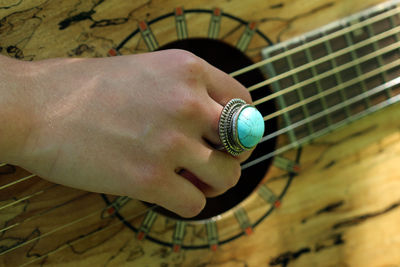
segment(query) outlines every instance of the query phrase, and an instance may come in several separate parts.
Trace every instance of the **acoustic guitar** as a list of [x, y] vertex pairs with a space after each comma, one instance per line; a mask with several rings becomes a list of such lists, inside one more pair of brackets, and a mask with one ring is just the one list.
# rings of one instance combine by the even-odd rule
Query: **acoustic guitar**
[[23, 60], [37, 60], [54, 57], [93, 57], [116, 56], [174, 48], [189, 50], [238, 79], [251, 93], [254, 103], [264, 117], [266, 132], [250, 158], [242, 164], [242, 175], [238, 184], [223, 195], [207, 200], [206, 208], [195, 218], [185, 219], [164, 209], [124, 196], [113, 196], [86, 192], [50, 183], [18, 167], [0, 163], [0, 266], [55, 265], [68, 266], [400, 266], [400, 170], [400, 61], [400, 1], [360, 1], [244, 1], [234, 0], [220, 3], [198, 0], [183, 4], [177, 1], [48, 1], [0, 1], [0, 53]]

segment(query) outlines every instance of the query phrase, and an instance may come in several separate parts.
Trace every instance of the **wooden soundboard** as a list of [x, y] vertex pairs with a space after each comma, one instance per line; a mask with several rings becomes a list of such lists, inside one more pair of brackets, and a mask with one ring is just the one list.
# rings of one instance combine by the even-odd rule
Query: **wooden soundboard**
[[[173, 239], [176, 220], [167, 218], [159, 219], [151, 229], [142, 228], [144, 219], [144, 206], [131, 200], [128, 213], [136, 215], [129, 221], [140, 230], [134, 231], [128, 227], [112, 212], [105, 216], [109, 207], [101, 195], [52, 184], [12, 166], [0, 167], [0, 188], [24, 177], [30, 177], [24, 181], [0, 190], [0, 266], [39, 265], [52, 266], [179, 266], [235, 267], [240, 266], [400, 266], [400, 106], [396, 104], [316, 140], [302, 148], [297, 170], [285, 195], [279, 202], [266, 203], [255, 193], [243, 201], [250, 221], [272, 207], [272, 212], [254, 228], [245, 230], [243, 235], [223, 244], [210, 241], [210, 232], [203, 221], [196, 222], [186, 229], [182, 244], [209, 244], [200, 249], [164, 245], [147, 238]], [[329, 1], [284, 0], [272, 1], [249, 0], [211, 1], [127, 1], [105, 0], [88, 1], [22, 0], [0, 0], [0, 54], [24, 60], [36, 60], [58, 57], [103, 57], [115, 54], [122, 41], [140, 26], [140, 21], [149, 21], [172, 12], [175, 8], [213, 10], [217, 7], [223, 11], [247, 22], [256, 22], [258, 30], [275, 44], [383, 2], [378, 0]], [[189, 37], [207, 36], [211, 13], [195, 19], [195, 13], [186, 13], [186, 20]], [[263, 181], [270, 188], [282, 191], [291, 174], [273, 165]], [[234, 213], [228, 211], [218, 223], [219, 239], [241, 231]], [[172, 20], [152, 29], [159, 43], [164, 44], [176, 39], [176, 28]], [[254, 38], [245, 52], [256, 62], [261, 60], [261, 49], [269, 44], [262, 38]], [[243, 28], [221, 28], [220, 36], [227, 42], [236, 42]], [[117, 51], [122, 54], [139, 53], [148, 51], [142, 42], [125, 46]], [[299, 151], [293, 150], [285, 153], [285, 157], [294, 160]], [[173, 244], [181, 244], [175, 240]]]

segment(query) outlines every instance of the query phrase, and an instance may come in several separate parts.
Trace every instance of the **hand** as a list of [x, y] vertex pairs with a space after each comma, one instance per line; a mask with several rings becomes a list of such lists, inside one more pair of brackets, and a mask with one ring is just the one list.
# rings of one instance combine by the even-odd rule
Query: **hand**
[[23, 144], [13, 158], [16, 164], [50, 181], [85, 190], [126, 196], [157, 204], [184, 217], [196, 216], [203, 208], [207, 197], [219, 195], [237, 183], [240, 176], [240, 162], [249, 157], [249, 152], [236, 158], [225, 152], [216, 150], [213, 146], [220, 144], [218, 133], [219, 116], [224, 105], [232, 98], [241, 98], [248, 102], [252, 101], [246, 89], [232, 78], [190, 53], [178, 49], [145, 54], [98, 59], [54, 59], [28, 63], [30, 82], [30, 96], [22, 104], [29, 115], [29, 133], [23, 138]]

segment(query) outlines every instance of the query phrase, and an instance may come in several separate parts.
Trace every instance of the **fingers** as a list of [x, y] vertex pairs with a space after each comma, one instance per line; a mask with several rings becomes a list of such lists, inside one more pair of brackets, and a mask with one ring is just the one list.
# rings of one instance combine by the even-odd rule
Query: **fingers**
[[236, 157], [240, 163], [244, 162], [245, 161], [250, 157], [252, 152], [255, 149], [253, 149], [249, 151], [245, 151], [240, 154], [237, 156]]
[[193, 217], [200, 213], [206, 204], [206, 200], [204, 194], [192, 183], [188, 180], [172, 171], [168, 175], [166, 172], [165, 177], [162, 177], [162, 183], [156, 185], [152, 185], [151, 192], [152, 190], [153, 197], [150, 201], [159, 205], [183, 217], [188, 218]]
[[187, 147], [187, 150], [183, 158], [181, 159], [182, 167], [192, 173], [201, 183], [197, 182], [192, 177], [188, 177], [206, 196], [210, 197], [218, 195], [223, 193], [236, 184], [240, 177], [241, 171], [239, 160], [222, 151], [220, 151], [210, 148], [204, 144], [200, 144], [198, 145], [192, 145]]
[[240, 98], [244, 100], [251, 105], [252, 102], [251, 97], [248, 91], [244, 86], [224, 72], [210, 65], [209, 66], [210, 70], [207, 70], [205, 78], [206, 80], [208, 93], [211, 98], [222, 106], [224, 106], [227, 102], [233, 98]]
[[[206, 73], [205, 77], [207, 85], [207, 90], [208, 94], [212, 100], [209, 105], [210, 109], [209, 118], [210, 123], [208, 128], [205, 132], [205, 139], [210, 141], [214, 144], [221, 145], [218, 126], [220, 115], [224, 106], [233, 98], [240, 98], [250, 104], [252, 103], [251, 96], [246, 88], [232, 77], [218, 69], [208, 64], [209, 69]], [[241, 162], [243, 162], [250, 157], [252, 151], [246, 151], [235, 157]]]
[[251, 98], [246, 88], [230, 76], [208, 64], [204, 64], [201, 69], [203, 70], [200, 76], [207, 90], [199, 90], [200, 94], [185, 108], [187, 116], [183, 116], [185, 123], [180, 124], [185, 131], [184, 145], [175, 153], [176, 167], [184, 169], [178, 174], [171, 170], [169, 174], [156, 180], [162, 184], [157, 187], [157, 194], [153, 196], [154, 202], [184, 217], [192, 217], [198, 214], [205, 205], [205, 197], [211, 197], [221, 194], [236, 184], [241, 175], [240, 161], [245, 160], [251, 153], [246, 151], [236, 158], [224, 151], [219, 151], [207, 144], [220, 145], [218, 126], [221, 112], [224, 105], [233, 98], [240, 98], [251, 104]]
[[203, 135], [202, 137], [210, 143], [211, 143], [216, 147], [221, 145], [221, 143], [219, 135], [219, 120], [221, 112], [222, 112], [223, 106], [219, 104], [213, 100], [209, 98], [208, 99], [207, 108], [205, 116], [205, 121], [208, 123], [203, 124]]

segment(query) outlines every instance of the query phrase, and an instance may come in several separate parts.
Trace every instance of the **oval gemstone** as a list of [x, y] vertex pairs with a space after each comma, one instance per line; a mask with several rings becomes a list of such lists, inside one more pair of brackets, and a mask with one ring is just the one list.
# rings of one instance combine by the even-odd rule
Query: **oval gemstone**
[[238, 136], [240, 142], [243, 146], [247, 148], [251, 148], [258, 144], [262, 137], [264, 133], [264, 121], [262, 116], [260, 112], [255, 108], [250, 106], [243, 109], [238, 116], [237, 126]]

